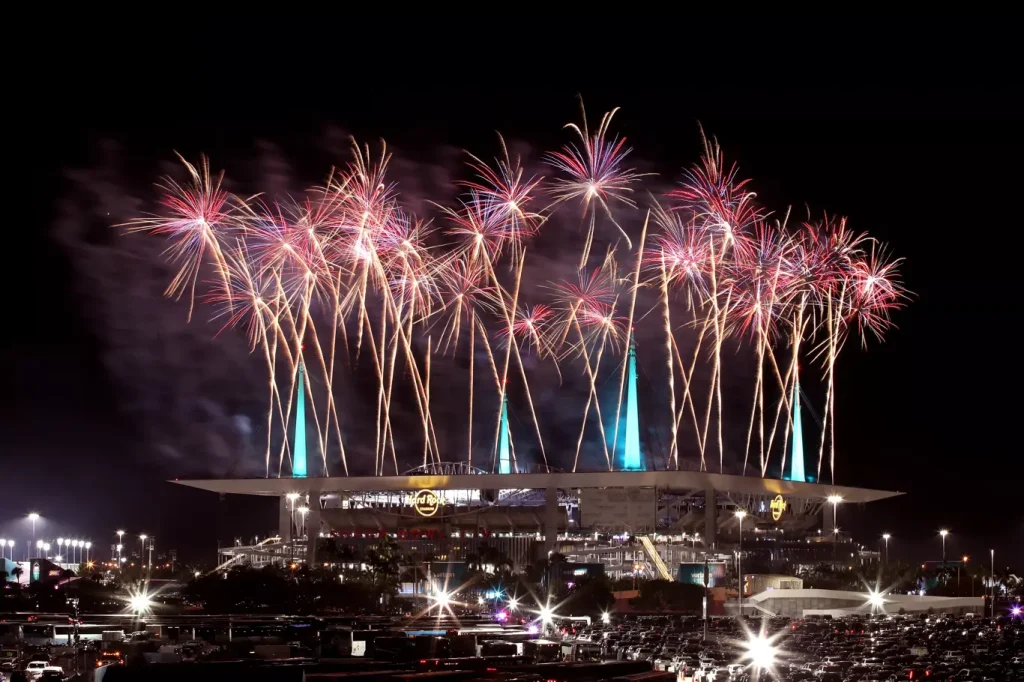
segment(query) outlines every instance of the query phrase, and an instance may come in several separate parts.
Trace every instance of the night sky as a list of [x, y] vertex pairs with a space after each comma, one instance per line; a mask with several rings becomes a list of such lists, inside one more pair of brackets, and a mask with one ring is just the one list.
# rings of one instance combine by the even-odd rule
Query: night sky
[[[157, 176], [172, 169], [173, 152], [211, 155], [214, 166], [260, 189], [296, 191], [320, 181], [332, 162], [342, 164], [345, 134], [369, 141], [382, 136], [394, 147], [399, 183], [407, 176], [427, 191], [461, 163], [459, 148], [490, 156], [498, 129], [533, 161], [566, 140], [561, 124], [578, 118], [577, 94], [582, 94], [592, 119], [619, 105], [616, 129], [629, 138], [636, 162], [661, 174], [657, 187], [668, 187], [700, 154], [700, 124], [752, 180], [760, 202], [773, 209], [844, 215], [907, 259], [901, 271], [913, 298], [883, 344], [849, 345], [837, 364], [837, 483], [907, 492], [897, 499], [853, 511], [840, 509], [840, 524], [866, 544], [888, 530], [893, 558], [937, 558], [939, 528], [950, 528], [950, 553], [1022, 561], [1024, 523], [1019, 491], [1020, 269], [1021, 93], [1002, 72], [1010, 58], [966, 25], [956, 34], [948, 27], [919, 45], [882, 33], [867, 46], [853, 28], [786, 48], [733, 50], [703, 60], [667, 53], [644, 64], [618, 58], [574, 80], [576, 53], [536, 55], [507, 77], [503, 60], [473, 66], [473, 56], [431, 43], [430, 57], [396, 73], [382, 64], [356, 74], [316, 55], [291, 53], [286, 61], [228, 56], [189, 64], [164, 57], [139, 65], [124, 51], [99, 48], [49, 78], [46, 92], [36, 93], [20, 129], [32, 146], [16, 163], [28, 173], [31, 215], [15, 230], [27, 238], [27, 249], [4, 259], [15, 280], [2, 359], [13, 375], [0, 438], [0, 536], [25, 533], [23, 514], [38, 510], [53, 535], [76, 533], [104, 546], [117, 528], [156, 535], [159, 548], [176, 547], [185, 558], [209, 560], [216, 542], [272, 530], [275, 514], [267, 501], [217, 498], [163, 482], [177, 476], [240, 473], [230, 440], [207, 432], [264, 396], [243, 378], [234, 397], [211, 396], [212, 407], [169, 414], [158, 429], [174, 448], [155, 445], [152, 406], [168, 404], [161, 379], [190, 365], [180, 381], [211, 372], [208, 344], [241, 348], [231, 359], [245, 358], [242, 334], [185, 322], [185, 308], [159, 298], [169, 271], [122, 247], [113, 215], [152, 210]], [[246, 374], [241, 364], [218, 370]], [[197, 397], [205, 384], [187, 384]], [[145, 369], [152, 356], [165, 365]]]

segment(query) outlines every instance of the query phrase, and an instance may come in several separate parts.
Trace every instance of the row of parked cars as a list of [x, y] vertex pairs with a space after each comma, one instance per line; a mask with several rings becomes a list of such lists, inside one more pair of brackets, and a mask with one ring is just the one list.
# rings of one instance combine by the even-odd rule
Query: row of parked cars
[[794, 619], [779, 617], [710, 620], [705, 638], [703, 620], [693, 617], [632, 617], [610, 624], [581, 629], [566, 636], [589, 643], [591, 649], [607, 659], [650, 661], [656, 670], [675, 672], [680, 678], [706, 682], [742, 682], [753, 678], [748, 641], [756, 634], [770, 639], [776, 649], [775, 662], [770, 670], [758, 672], [760, 682], [896, 682], [904, 680], [952, 680], [959, 682], [1024, 682], [1024, 629], [1019, 618], [988, 619], [962, 616], [939, 616], [869, 615], [837, 619], [827, 618]]

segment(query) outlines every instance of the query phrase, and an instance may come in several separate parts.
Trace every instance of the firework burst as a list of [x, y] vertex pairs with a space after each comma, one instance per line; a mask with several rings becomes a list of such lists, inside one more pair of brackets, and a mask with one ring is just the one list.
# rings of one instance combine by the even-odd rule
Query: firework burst
[[[525, 406], [534, 433], [518, 443], [517, 467], [530, 459], [547, 466], [544, 434], [531, 389], [531, 374], [555, 370], [560, 383], [570, 372], [586, 387], [572, 469], [579, 467], [586, 431], [597, 429], [608, 469], [614, 469], [629, 347], [636, 342], [638, 354], [662, 354], [671, 443], [661, 459], [675, 468], [695, 451], [704, 470], [717, 448], [720, 471], [725, 471], [723, 388], [723, 342], [751, 345], [757, 362], [742, 471], [753, 461], [762, 476], [785, 470], [792, 411], [800, 388], [800, 360], [809, 360], [826, 387], [817, 472], [835, 473], [835, 365], [848, 337], [883, 339], [908, 296], [898, 273], [901, 262], [867, 235], [853, 231], [846, 219], [827, 216], [794, 229], [772, 219], [715, 141], [704, 140], [704, 153], [675, 190], [641, 208], [635, 197], [642, 174], [626, 165], [631, 148], [610, 132], [614, 109], [591, 131], [586, 120], [566, 126], [577, 140], [544, 157], [558, 177], [530, 176], [499, 135], [500, 152], [490, 165], [471, 153], [456, 205], [436, 205], [440, 227], [405, 210], [387, 173], [390, 157], [383, 143], [376, 152], [353, 141], [349, 163], [299, 198], [238, 197], [223, 189], [204, 157], [197, 166], [184, 161], [186, 180], [165, 179], [160, 185], [159, 212], [127, 223], [128, 232], [147, 232], [168, 239], [167, 256], [177, 267], [166, 292], [177, 299], [188, 293], [190, 318], [198, 280], [222, 332], [240, 326], [267, 368], [267, 472], [270, 476], [273, 444], [278, 444], [278, 476], [291, 455], [286, 434], [295, 427], [296, 393], [309, 401], [325, 472], [336, 448], [346, 474], [345, 418], [335, 407], [334, 383], [344, 356], [353, 368], [363, 364], [376, 378], [374, 473], [382, 474], [410, 460], [395, 432], [395, 400], [416, 406], [421, 441], [415, 458], [425, 464], [443, 461], [434, 415], [440, 389], [437, 362], [467, 358], [467, 463], [479, 446], [495, 459], [502, 410], [514, 400]], [[525, 274], [548, 261], [534, 257], [560, 209], [578, 204], [586, 225], [575, 275], [568, 280], [542, 283]], [[590, 264], [596, 229], [609, 222], [619, 231], [597, 266]], [[492, 440], [474, 441], [474, 414], [493, 423]], [[604, 392], [615, 397], [614, 411], [601, 406]], [[544, 194], [555, 201], [544, 209], [536, 206]], [[692, 432], [693, 443], [683, 443], [684, 425]], [[711, 365], [708, 373], [695, 371], [702, 359]], [[652, 334], [664, 342], [641, 346]], [[487, 391], [476, 391], [482, 375]], [[606, 434], [604, 417], [614, 420]]]

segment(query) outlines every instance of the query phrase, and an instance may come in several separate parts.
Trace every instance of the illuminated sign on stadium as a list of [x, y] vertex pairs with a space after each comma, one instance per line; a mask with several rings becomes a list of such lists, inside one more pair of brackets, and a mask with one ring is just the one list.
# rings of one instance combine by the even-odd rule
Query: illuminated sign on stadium
[[434, 491], [428, 490], [421, 490], [417, 492], [413, 501], [413, 506], [416, 512], [421, 516], [426, 517], [430, 517], [434, 516], [442, 505], [443, 501], [439, 495]]
[[787, 507], [787, 504], [782, 496], [783, 495], [778, 495], [770, 502], [770, 509], [773, 520], [777, 522], [780, 520]]

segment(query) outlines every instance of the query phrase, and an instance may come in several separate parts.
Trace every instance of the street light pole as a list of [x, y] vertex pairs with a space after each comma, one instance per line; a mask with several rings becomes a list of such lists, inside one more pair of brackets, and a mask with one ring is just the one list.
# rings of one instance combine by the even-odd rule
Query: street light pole
[[834, 494], [827, 497], [827, 501], [833, 505], [833, 569], [837, 563], [838, 539], [837, 512], [838, 505], [843, 499], [839, 494]]
[[885, 562], [886, 566], [888, 565], [889, 557], [888, 551], [889, 541], [892, 536], [888, 533], [883, 533], [882, 537], [884, 541], [885, 557]]
[[28, 515], [28, 517], [32, 524], [32, 542], [34, 543], [36, 540], [36, 523], [39, 518], [39, 513], [33, 512]]
[[946, 538], [950, 531], [943, 529], [939, 531], [941, 539], [942, 547], [942, 561], [943, 567], [945, 567], [946, 559]]
[[990, 568], [990, 590], [991, 612], [991, 617], [995, 619], [995, 587], [994, 564], [994, 549], [990, 549], [990, 559], [991, 563]]
[[743, 521], [748, 512], [742, 509], [735, 512], [739, 522], [739, 545], [737, 555], [738, 589], [738, 596], [739, 616], [742, 617], [743, 595], [742, 551], [742, 529]]

